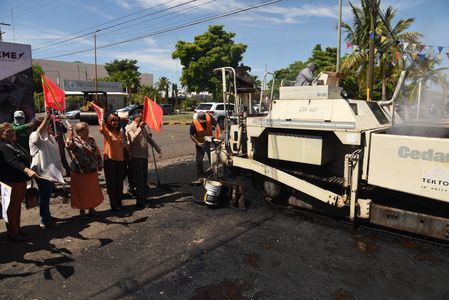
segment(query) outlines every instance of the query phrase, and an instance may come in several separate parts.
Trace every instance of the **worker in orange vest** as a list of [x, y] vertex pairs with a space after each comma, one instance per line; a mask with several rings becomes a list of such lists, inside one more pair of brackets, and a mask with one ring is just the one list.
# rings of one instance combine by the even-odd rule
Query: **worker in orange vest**
[[210, 155], [210, 143], [205, 138], [206, 136], [213, 137], [213, 133], [216, 126], [219, 131], [217, 121], [207, 113], [203, 112], [198, 112], [196, 120], [195, 118], [190, 126], [190, 136], [192, 140], [195, 144], [196, 154], [196, 167], [198, 179], [199, 180], [204, 177], [203, 164], [203, 160], [205, 152], [208, 155], [209, 163], [211, 162]]

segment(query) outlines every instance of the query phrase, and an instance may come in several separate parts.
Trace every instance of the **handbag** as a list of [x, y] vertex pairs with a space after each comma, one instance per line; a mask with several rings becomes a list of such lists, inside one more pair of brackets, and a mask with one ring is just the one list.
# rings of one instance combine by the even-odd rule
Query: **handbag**
[[34, 180], [31, 180], [31, 186], [27, 188], [25, 195], [25, 203], [26, 209], [30, 209], [35, 207], [39, 205], [39, 190], [35, 187], [34, 186]]

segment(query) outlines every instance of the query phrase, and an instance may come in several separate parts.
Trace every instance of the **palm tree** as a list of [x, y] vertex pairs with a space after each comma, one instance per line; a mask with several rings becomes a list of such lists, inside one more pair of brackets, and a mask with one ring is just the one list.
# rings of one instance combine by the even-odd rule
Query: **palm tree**
[[[352, 26], [342, 22], [342, 27], [347, 33], [346, 40], [350, 42], [354, 47], [354, 51], [345, 58], [342, 62], [342, 72], [347, 72], [351, 70], [356, 72], [360, 88], [361, 87], [367, 86], [367, 76], [369, 60], [370, 29], [371, 13], [372, 10], [381, 11], [380, 6], [381, 0], [361, 0], [361, 7], [356, 6], [350, 2], [351, 9], [353, 16], [353, 22]], [[390, 6], [385, 11], [384, 24], [381, 18], [377, 14], [375, 17], [376, 37], [383, 36], [388, 38], [381, 43], [379, 38], [377, 49], [383, 53], [395, 53], [399, 50], [396, 41], [399, 40], [406, 42], [415, 43], [422, 34], [415, 32], [405, 32], [415, 20], [412, 18], [399, 20], [395, 26], [390, 26], [396, 14], [396, 10]], [[397, 79], [398, 70], [401, 68], [401, 64], [396, 61], [394, 55], [384, 55], [380, 57], [380, 72], [382, 79], [382, 98], [386, 100], [387, 94], [386, 84], [388, 80], [392, 80]], [[365, 89], [359, 88], [361, 92]]]
[[[441, 86], [446, 91], [449, 87], [449, 83], [446, 77], [445, 71], [449, 70], [448, 68], [435, 68], [437, 64], [434, 60], [428, 59], [420, 59], [409, 66], [408, 70], [412, 88], [411, 88], [409, 97], [410, 101], [418, 98], [419, 88], [418, 88], [420, 81], [422, 87], [426, 87], [428, 81]], [[425, 88], [422, 88], [421, 91], [425, 90]]]
[[169, 87], [171, 84], [171, 83], [167, 77], [163, 76], [159, 78], [159, 79], [156, 83], [157, 88], [158, 86], [158, 91], [160, 92], [164, 92], [165, 95], [164, 100], [165, 98], [165, 103], [167, 103], [169, 91]]
[[[389, 6], [386, 10], [384, 16], [385, 23], [381, 22], [378, 27], [377, 34], [386, 37], [395, 37], [393, 38], [388, 38], [379, 46], [381, 53], [392, 54], [400, 51], [399, 46], [396, 41], [400, 41], [412, 43], [416, 43], [423, 34], [416, 32], [405, 32], [411, 26], [415, 19], [414, 18], [400, 19], [395, 26], [391, 25], [393, 20], [396, 15], [397, 10]], [[392, 79], [396, 81], [401, 69], [403, 68], [401, 59], [397, 60], [395, 55], [382, 55], [379, 62], [380, 66], [380, 71], [382, 79], [382, 100], [386, 100], [387, 96], [387, 80]]]

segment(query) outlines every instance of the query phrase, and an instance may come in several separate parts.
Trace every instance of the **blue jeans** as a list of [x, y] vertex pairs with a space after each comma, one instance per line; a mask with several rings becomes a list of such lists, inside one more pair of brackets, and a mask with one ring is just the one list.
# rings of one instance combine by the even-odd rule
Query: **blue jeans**
[[52, 219], [49, 207], [49, 203], [54, 185], [54, 183], [50, 181], [43, 179], [36, 179], [37, 184], [39, 189], [39, 206], [40, 210], [41, 222], [42, 224], [46, 224], [51, 223]]

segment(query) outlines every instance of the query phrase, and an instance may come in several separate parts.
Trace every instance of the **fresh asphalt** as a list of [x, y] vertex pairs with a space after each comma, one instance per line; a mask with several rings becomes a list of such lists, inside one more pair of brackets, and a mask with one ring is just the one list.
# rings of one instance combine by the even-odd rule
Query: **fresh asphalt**
[[[110, 238], [101, 238], [102, 244], [84, 248], [77, 254], [61, 249], [63, 255], [69, 259], [51, 261], [53, 268], [35, 263], [38, 272], [32, 272], [22, 264], [29, 259], [25, 253], [20, 264], [6, 274], [0, 274], [0, 299], [199, 299], [449, 299], [449, 248], [360, 228], [354, 229], [337, 221], [298, 213], [294, 210], [279, 209], [265, 203], [258, 188], [251, 185], [245, 176], [239, 176], [240, 183], [245, 183], [245, 197], [250, 203], [247, 211], [225, 208], [211, 208], [195, 203], [203, 199], [203, 188], [187, 184], [194, 178], [193, 146], [188, 136], [188, 126], [167, 126], [155, 138], [164, 152], [159, 171], [163, 188], [152, 188], [151, 195], [154, 207], [139, 211], [133, 222], [113, 222], [127, 231], [119, 235], [109, 232]], [[102, 237], [108, 237], [108, 231], [117, 230], [106, 224]], [[3, 247], [0, 251], [14, 251], [16, 247]], [[181, 154], [190, 158], [178, 161]], [[91, 131], [94, 136], [96, 131], [92, 125]], [[154, 169], [149, 176], [154, 179]]]

